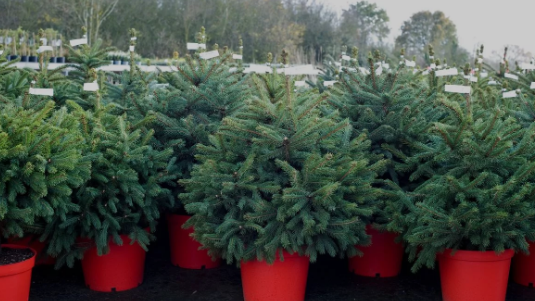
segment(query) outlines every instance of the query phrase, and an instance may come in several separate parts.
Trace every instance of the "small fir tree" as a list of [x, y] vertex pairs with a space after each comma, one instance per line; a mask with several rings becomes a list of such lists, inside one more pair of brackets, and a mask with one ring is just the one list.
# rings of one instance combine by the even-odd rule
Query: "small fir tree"
[[212, 256], [221, 256], [229, 262], [258, 259], [272, 262], [280, 249], [310, 256], [311, 261], [316, 261], [318, 254], [328, 254], [332, 256], [356, 255], [358, 251], [352, 246], [369, 243], [363, 220], [375, 211], [372, 200], [377, 196], [377, 191], [371, 186], [377, 171], [383, 167], [383, 161], [370, 165], [368, 157], [369, 142], [363, 134], [352, 140], [352, 129], [348, 120], [341, 121], [335, 112], [325, 117], [319, 107], [326, 105], [326, 95], [295, 94], [292, 81], [284, 75], [274, 74], [256, 77], [254, 94], [259, 96], [247, 98], [246, 108], [235, 116], [225, 118], [217, 133], [209, 137], [210, 144], [198, 146], [198, 164], [194, 167], [191, 177], [180, 181], [186, 187], [186, 192], [180, 195], [189, 213], [194, 214], [186, 225], [195, 227], [194, 237], [206, 247]]
[[80, 207], [71, 200], [73, 190], [84, 183], [89, 178], [90, 162], [83, 156], [79, 146], [85, 142], [79, 130], [77, 121], [63, 108], [54, 112], [54, 103], [50, 102], [40, 111], [27, 110], [10, 105], [0, 109], [0, 169], [2, 173], [0, 177], [0, 238], [6, 238], [14, 236], [23, 237], [25, 233], [33, 233], [45, 236], [51, 231], [50, 225], [57, 221], [66, 221], [70, 213], [80, 211]]
[[442, 252], [447, 248], [454, 249], [487, 251], [492, 250], [498, 253], [510, 248], [517, 250], [527, 251], [527, 240], [533, 241], [535, 237], [535, 210], [532, 205], [535, 185], [529, 180], [535, 170], [533, 137], [535, 133], [535, 123], [524, 130], [516, 119], [509, 116], [498, 106], [490, 110], [473, 101], [469, 95], [452, 94], [449, 99], [443, 95], [439, 95], [439, 104], [449, 113], [442, 121], [433, 123], [428, 151], [419, 153], [410, 159], [421, 163], [410, 178], [415, 179], [427, 176], [431, 178], [422, 184], [410, 195], [411, 201], [406, 204], [412, 209], [407, 218], [411, 223], [405, 238], [409, 245], [411, 259], [417, 258], [412, 270], [418, 270], [422, 265], [433, 266], [436, 254]]
[[132, 243], [138, 243], [146, 250], [151, 237], [146, 228], [154, 232], [157, 220], [160, 216], [159, 210], [163, 201], [167, 201], [171, 193], [162, 184], [177, 178], [167, 171], [173, 167], [169, 160], [172, 153], [172, 149], [156, 150], [149, 143], [155, 131], [151, 130], [145, 133], [140, 129], [149, 121], [131, 124], [124, 115], [118, 116], [111, 113], [115, 110], [114, 104], [101, 105], [101, 91], [97, 91], [94, 95], [89, 96], [86, 102], [94, 104], [90, 110], [85, 110], [73, 101], [69, 101], [69, 106], [80, 122], [82, 133], [88, 143], [78, 146], [92, 159], [91, 178], [79, 189], [75, 192], [73, 201], [80, 207], [80, 211], [71, 213], [66, 220], [56, 223], [50, 238], [51, 242], [48, 251], [53, 257], [58, 257], [57, 266], [65, 264], [72, 266], [76, 258], [81, 258], [87, 246], [79, 246], [75, 243], [79, 237], [91, 239], [96, 244], [98, 255], [109, 252], [109, 238], [119, 245], [123, 243], [119, 235], [126, 234], [132, 239]]

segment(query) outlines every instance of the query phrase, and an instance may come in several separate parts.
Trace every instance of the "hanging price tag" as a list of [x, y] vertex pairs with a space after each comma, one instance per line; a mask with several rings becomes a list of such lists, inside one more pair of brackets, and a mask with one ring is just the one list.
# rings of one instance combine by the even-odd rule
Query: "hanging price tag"
[[218, 50], [214, 50], [212, 51], [201, 53], [199, 54], [200, 58], [208, 60], [209, 59], [214, 58], [219, 56], [219, 52]]
[[131, 45], [130, 47], [129, 45], [129, 50], [130, 52], [134, 52], [135, 50], [135, 46]]
[[0, 50], [0, 55], [1, 55], [5, 52], [3, 50]]
[[80, 38], [82, 39], [78, 39], [70, 40], [70, 45], [73, 47], [80, 45], [83, 45], [88, 43], [87, 38]]
[[306, 86], [306, 82], [304, 81], [295, 81], [295, 86], [298, 87], [304, 87]]
[[530, 88], [531, 89], [535, 89], [535, 82], [532, 82]]
[[463, 76], [464, 78], [470, 80], [472, 82], [476, 82], [478, 81], [477, 78], [471, 75], [466, 75], [468, 76]]
[[481, 58], [477, 58], [477, 63], [483, 63], [483, 59]]
[[430, 65], [431, 70], [432, 69], [435, 69], [436, 67], [436, 63], [435, 65], [434, 63]]
[[83, 90], [86, 91], [92, 91], [90, 92], [98, 91], [99, 87], [98, 83], [96, 82], [92, 82], [94, 83], [84, 83]]
[[350, 61], [351, 60], [350, 56], [346, 55], [342, 55], [342, 60]]
[[503, 75], [507, 78], [514, 79], [514, 80], [518, 80], [519, 78], [518, 76], [513, 74], [507, 73], [506, 73]]
[[242, 60], [243, 59], [243, 55], [233, 54], [233, 59], [238, 60]]
[[458, 71], [457, 68], [449, 68], [451, 69], [447, 69], [436, 71], [435, 74], [436, 77], [449, 76], [451, 76], [458, 75]]
[[456, 93], [469, 94], [471, 91], [471, 87], [469, 86], [451, 85], [445, 85], [445, 91], [448, 92]]
[[131, 37], [131, 39], [129, 40], [133, 41], [137, 40], [137, 37]]
[[378, 69], [377, 67], [375, 74], [376, 72], [376, 75], [381, 75], [383, 71], [383, 69], [381, 65]]
[[53, 89], [37, 88], [30, 88], [29, 90], [29, 94], [34, 95], [49, 96], [53, 96]]
[[408, 67], [414, 67], [416, 66], [416, 62], [415, 61], [405, 60], [405, 65]]
[[52, 46], [40, 46], [37, 51], [37, 53], [41, 53], [47, 51], [53, 51], [53, 50]]
[[521, 65], [521, 69], [526, 70], [535, 70], [535, 65], [531, 64], [524, 63], [522, 64]]
[[513, 98], [518, 96], [516, 91], [510, 91], [508, 92], [504, 92], [503, 94], [503, 98]]
[[199, 44], [197, 43], [187, 43], [187, 49], [190, 50], [198, 50], [199, 48]]

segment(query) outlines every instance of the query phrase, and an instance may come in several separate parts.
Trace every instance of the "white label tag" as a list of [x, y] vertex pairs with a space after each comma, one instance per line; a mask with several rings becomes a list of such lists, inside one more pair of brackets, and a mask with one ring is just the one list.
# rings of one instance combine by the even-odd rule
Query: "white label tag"
[[214, 50], [212, 51], [201, 53], [199, 54], [200, 58], [208, 60], [209, 59], [214, 58], [219, 56], [219, 52], [218, 50]]
[[243, 55], [233, 54], [233, 59], [238, 60], [242, 60], [243, 59]]
[[445, 85], [445, 91], [447, 92], [458, 93], [469, 94], [471, 91], [471, 87], [469, 86], [451, 85]]
[[198, 47], [201, 49], [206, 49], [206, 44], [198, 44]]
[[342, 55], [342, 60], [350, 61], [351, 57], [350, 59], [350, 56], [346, 55]]
[[535, 65], [524, 63], [522, 64], [521, 65], [521, 69], [526, 70], [535, 70]]
[[470, 80], [472, 82], [476, 82], [478, 81], [477, 78], [471, 75], [467, 75], [462, 77], [465, 77], [463, 78]]
[[429, 56], [429, 59], [432, 60], [434, 59], [434, 56]]
[[3, 50], [0, 50], [0, 55], [1, 55], [5, 52]]
[[415, 61], [405, 60], [405, 65], [408, 67], [414, 67], [416, 66], [416, 62]]
[[40, 46], [37, 51], [37, 53], [41, 53], [47, 51], [53, 51], [53, 50], [52, 46]]
[[92, 83], [84, 83], [83, 90], [86, 91], [98, 91], [99, 87], [98, 83], [94, 82]]
[[366, 75], [370, 74], [370, 73], [368, 69], [363, 67], [359, 67], [359, 71], [364, 74]]
[[381, 65], [378, 69], [377, 67], [375, 74], [376, 72], [376, 75], [381, 75], [383, 71], [383, 69]]
[[382, 67], [388, 70], [389, 68], [390, 70], [390, 68], [389, 64], [385, 63], [384, 62], [382, 66], [384, 66]]
[[435, 72], [435, 76], [440, 77], [445, 76], [449, 76], [458, 75], [458, 71], [457, 68], [449, 68], [451, 69], [446, 69], [437, 71]]
[[507, 78], [514, 79], [514, 80], [518, 80], [519, 78], [518, 76], [513, 74], [507, 73], [506, 73], [503, 75]]
[[488, 77], [488, 73], [486, 72], [481, 72], [480, 75], [481, 78], [484, 78]]
[[131, 37], [131, 39], [129, 40], [133, 41], [137, 40], [137, 37]]
[[87, 38], [80, 38], [82, 39], [78, 39], [70, 40], [70, 45], [73, 47], [80, 45], [83, 45], [88, 43]]
[[508, 92], [504, 92], [503, 94], [503, 98], [513, 98], [518, 96], [516, 91], [510, 91]]
[[436, 67], [436, 63], [435, 65], [434, 63], [430, 65], [431, 70], [432, 69], [435, 69]]
[[135, 46], [131, 45], [130, 47], [129, 45], [129, 50], [130, 52], [134, 52], [135, 50]]
[[495, 81], [490, 81], [489, 80], [488, 85], [497, 85], [497, 82]]
[[341, 63], [339, 62], [335, 62], [335, 66], [341, 66]]
[[237, 68], [235, 67], [231, 67], [230, 69], [229, 67], [229, 72], [232, 73], [236, 72], [237, 70]]
[[483, 63], [483, 59], [481, 58], [477, 58], [477, 63]]
[[306, 86], [306, 82], [304, 81], [295, 81], [295, 86], [298, 87], [304, 87]]
[[53, 96], [53, 89], [37, 88], [30, 88], [29, 90], [29, 94], [34, 95], [51, 96]]
[[324, 81], [324, 86], [327, 87], [333, 86], [337, 81]]
[[427, 70], [423, 72], [422, 71], [422, 75], [429, 75], [429, 71]]
[[535, 89], [535, 82], [532, 82], [530, 88], [531, 89]]
[[198, 50], [199, 48], [199, 44], [197, 43], [187, 43], [187, 50]]

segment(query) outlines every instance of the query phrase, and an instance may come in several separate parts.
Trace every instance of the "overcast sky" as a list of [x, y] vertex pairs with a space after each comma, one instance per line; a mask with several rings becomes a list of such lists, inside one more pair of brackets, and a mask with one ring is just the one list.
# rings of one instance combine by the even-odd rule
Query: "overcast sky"
[[[376, 3], [378, 7], [385, 9], [390, 19], [391, 39], [392, 44], [395, 36], [399, 35], [402, 23], [410, 18], [416, 12], [425, 10], [434, 11], [439, 10], [444, 12], [446, 16], [456, 24], [459, 43], [471, 52], [477, 44], [483, 43], [486, 49], [485, 53], [488, 57], [491, 50], [497, 50], [501, 53], [505, 45], [518, 45], [530, 52], [535, 54], [535, 0], [518, 0], [496, 1], [474, 0], [367, 0], [371, 3]], [[355, 4], [359, 0], [316, 0], [340, 13], [344, 9], [348, 8], [350, 4]]]

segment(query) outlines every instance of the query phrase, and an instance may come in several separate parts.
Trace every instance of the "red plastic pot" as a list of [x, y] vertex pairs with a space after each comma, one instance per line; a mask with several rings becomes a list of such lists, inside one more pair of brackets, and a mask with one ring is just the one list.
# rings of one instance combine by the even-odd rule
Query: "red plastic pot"
[[535, 243], [530, 242], [529, 244], [530, 256], [523, 253], [519, 253], [514, 256], [512, 263], [512, 270], [513, 280], [517, 283], [526, 286], [533, 287], [535, 283], [535, 254], [534, 256], [535, 249]]
[[[0, 300], [19, 301], [28, 301], [30, 289], [32, 270], [35, 264], [36, 251], [30, 248], [34, 252], [34, 256], [27, 260], [18, 263], [0, 266]], [[24, 246], [5, 244], [1, 247], [16, 249], [27, 249], [27, 246]]]
[[259, 261], [255, 260], [241, 263], [241, 272], [243, 291], [245, 301], [300, 301], [304, 300], [309, 266], [309, 258], [305, 256], [300, 256], [296, 253], [293, 254], [283, 251], [284, 262], [277, 258], [272, 266], [264, 261]]
[[357, 275], [369, 277], [392, 277], [396, 276], [400, 273], [403, 256], [403, 245], [400, 243], [396, 243], [395, 240], [398, 236], [398, 233], [385, 232], [381, 232], [368, 225], [366, 229], [367, 234], [371, 235], [371, 245], [365, 247], [359, 246], [359, 249], [363, 252], [363, 256], [356, 256], [349, 258], [349, 270]]
[[37, 252], [36, 257], [35, 265], [55, 265], [56, 259], [52, 257], [45, 254], [44, 250], [46, 246], [46, 243], [40, 241], [32, 235], [29, 235], [22, 238], [12, 238], [8, 239], [8, 243], [10, 244], [29, 247]]
[[[143, 281], [144, 270], [146, 251], [137, 243], [131, 244], [131, 239], [126, 235], [120, 235], [123, 242], [122, 246], [117, 245], [111, 239], [109, 243], [109, 253], [98, 257], [96, 246], [93, 246], [85, 252], [82, 261], [82, 267], [86, 284], [91, 290], [103, 292], [120, 291], [128, 290], [139, 286]], [[80, 240], [87, 242], [91, 242], [87, 240]]]
[[495, 301], [501, 301], [505, 300], [511, 259], [514, 254], [514, 250], [508, 250], [498, 255], [493, 251], [482, 252], [478, 251], [466, 251], [460, 250], [451, 255], [452, 250], [447, 250], [442, 254], [438, 254], [443, 301], [472, 301], [476, 300]]
[[208, 269], [218, 267], [220, 264], [220, 259], [213, 261], [209, 255], [207, 250], [199, 250], [201, 244], [194, 240], [190, 235], [194, 230], [193, 228], [183, 229], [182, 226], [191, 217], [184, 215], [168, 214], [167, 217], [169, 233], [171, 260], [173, 265], [188, 269]]

